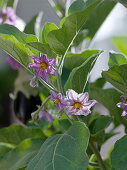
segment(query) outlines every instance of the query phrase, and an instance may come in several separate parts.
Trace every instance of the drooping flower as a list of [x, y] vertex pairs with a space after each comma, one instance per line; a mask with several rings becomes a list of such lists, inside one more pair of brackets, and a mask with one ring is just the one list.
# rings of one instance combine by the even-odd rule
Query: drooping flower
[[67, 107], [67, 105], [66, 101], [62, 98], [62, 94], [60, 93], [56, 94], [55, 92], [51, 91], [50, 92], [51, 95], [50, 98], [59, 109], [61, 109], [65, 107], [66, 105]]
[[6, 62], [11, 65], [12, 68], [17, 70], [20, 66], [21, 68], [21, 64], [16, 61], [15, 59], [10, 56], [8, 56]]
[[6, 24], [15, 25], [16, 20], [16, 16], [14, 11], [13, 8], [9, 7], [7, 9], [3, 9], [0, 13], [0, 24]]
[[32, 68], [36, 70], [36, 75], [37, 77], [41, 77], [43, 79], [47, 82], [49, 82], [49, 75], [53, 75], [55, 76], [56, 74], [53, 68], [53, 64], [57, 63], [56, 62], [56, 60], [54, 59], [48, 59], [47, 55], [43, 54], [42, 54], [40, 58], [39, 58], [35, 56], [30, 56], [34, 61], [34, 63], [31, 63], [27, 66], [30, 68]]
[[47, 112], [48, 111], [41, 110], [39, 113], [39, 120], [44, 120], [48, 122], [53, 122], [54, 119], [52, 115]]
[[123, 109], [122, 115], [120, 116], [126, 116], [127, 114], [127, 99], [123, 96], [120, 97], [123, 102], [118, 103], [117, 106], [118, 107]]
[[30, 81], [30, 86], [34, 88], [37, 87], [38, 87], [38, 83], [37, 78], [35, 75]]
[[82, 115], [87, 116], [90, 112], [91, 114], [90, 108], [96, 104], [97, 103], [96, 100], [88, 100], [89, 98], [89, 94], [87, 92], [79, 94], [74, 91], [74, 90], [71, 89], [67, 91], [66, 94], [66, 99], [68, 103], [67, 109], [66, 110], [67, 114], [72, 115]]

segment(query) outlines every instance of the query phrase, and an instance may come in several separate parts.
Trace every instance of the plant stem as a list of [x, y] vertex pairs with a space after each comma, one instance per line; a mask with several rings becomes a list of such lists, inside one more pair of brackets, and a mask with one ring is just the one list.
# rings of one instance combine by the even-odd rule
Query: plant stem
[[32, 119], [36, 121], [38, 118], [39, 113], [43, 108], [46, 103], [47, 103], [50, 98], [50, 97], [49, 95], [46, 99], [38, 109], [38, 110], [35, 111], [32, 117]]
[[57, 69], [56, 73], [57, 71], [57, 83], [59, 92], [63, 94], [64, 93], [63, 90], [61, 81], [61, 77]]
[[94, 144], [94, 142], [90, 141], [90, 143], [89, 144], [91, 149], [96, 156], [97, 159], [100, 167], [102, 170], [107, 170], [107, 169], [103, 161], [99, 152]]
[[100, 168], [98, 163], [94, 162], [89, 162], [89, 165], [97, 168]]

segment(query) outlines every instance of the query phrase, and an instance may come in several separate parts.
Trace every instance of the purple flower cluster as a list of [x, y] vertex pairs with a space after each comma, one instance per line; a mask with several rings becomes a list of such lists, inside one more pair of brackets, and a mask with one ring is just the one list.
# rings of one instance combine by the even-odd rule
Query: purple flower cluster
[[47, 55], [43, 54], [42, 54], [40, 58], [35, 56], [30, 56], [34, 61], [34, 62], [29, 64], [28, 67], [31, 68], [35, 69], [36, 71], [36, 76], [41, 78], [45, 80], [47, 82], [49, 82], [49, 75], [53, 75], [55, 76], [56, 74], [54, 70], [53, 65], [54, 63], [55, 65], [56, 61], [55, 59], [48, 59]]
[[0, 24], [6, 24], [15, 25], [16, 20], [16, 16], [14, 11], [13, 8], [9, 7], [7, 9], [3, 9], [0, 13]]
[[[64, 99], [61, 93], [56, 94], [55, 92], [51, 91], [50, 94], [51, 94], [50, 98], [58, 108], [59, 109], [64, 109], [67, 114], [70, 115], [82, 115], [86, 116], [91, 113], [90, 108], [96, 104], [96, 101], [94, 100], [88, 100], [89, 98], [89, 94], [87, 93], [88, 92], [79, 94], [77, 93], [73, 90], [69, 90], [66, 92], [66, 96]], [[35, 61], [27, 66], [36, 70], [36, 77], [39, 77], [43, 79], [47, 82], [49, 82], [49, 75], [53, 75], [55, 76], [56, 74], [53, 66], [56, 62], [56, 60], [54, 59], [48, 59], [47, 55], [43, 54], [39, 57], [33, 56], [29, 56]], [[42, 111], [41, 114], [42, 117], [46, 115], [46, 112]]]
[[87, 93], [83, 93], [79, 94], [74, 91], [74, 90], [71, 89], [66, 92], [66, 95], [65, 99], [63, 99], [61, 94], [59, 93], [60, 94], [55, 94], [55, 93], [51, 91], [50, 94], [51, 92], [51, 99], [56, 105], [59, 109], [65, 108], [66, 113], [69, 115], [82, 115], [86, 116], [91, 113], [90, 108], [96, 104], [97, 102], [94, 100], [89, 100], [88, 102], [89, 96], [90, 95], [86, 92]]
[[127, 99], [123, 96], [121, 96], [121, 98], [122, 102], [118, 103], [117, 106], [118, 107], [123, 109], [122, 115], [120, 116], [126, 116], [127, 114]]

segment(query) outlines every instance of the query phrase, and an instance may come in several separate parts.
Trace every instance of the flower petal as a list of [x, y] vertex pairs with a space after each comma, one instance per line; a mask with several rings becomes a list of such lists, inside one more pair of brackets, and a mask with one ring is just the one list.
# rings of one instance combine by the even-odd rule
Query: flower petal
[[78, 95], [74, 90], [70, 89], [66, 92], [66, 94], [69, 100], [70, 99], [76, 101], [78, 97]]
[[52, 65], [56, 63], [56, 59], [50, 59], [49, 62], [50, 65]]
[[32, 58], [36, 64], [38, 64], [42, 61], [39, 60], [41, 59], [35, 56], [30, 56], [30, 58]]
[[89, 96], [88, 92], [84, 92], [86, 93], [82, 93], [78, 95], [79, 100], [80, 102], [84, 102], [84, 103], [88, 101], [89, 97]]
[[83, 104], [83, 106], [89, 109], [97, 103], [97, 101], [95, 100], [89, 100], [89, 101]]
[[50, 91], [51, 97], [50, 95], [51, 100], [53, 100], [54, 101], [57, 97], [57, 95], [54, 91]]
[[35, 69], [39, 68], [39, 65], [35, 63], [32, 63], [28, 64], [29, 69], [30, 68], [34, 68]]

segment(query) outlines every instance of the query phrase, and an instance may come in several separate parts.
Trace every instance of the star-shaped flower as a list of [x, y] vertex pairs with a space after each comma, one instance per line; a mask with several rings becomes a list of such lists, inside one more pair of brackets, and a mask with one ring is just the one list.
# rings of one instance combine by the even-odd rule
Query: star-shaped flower
[[67, 114], [72, 115], [82, 115], [87, 116], [90, 112], [91, 114], [90, 108], [96, 104], [97, 103], [96, 100], [88, 100], [89, 98], [89, 94], [87, 92], [79, 94], [74, 91], [74, 90], [71, 89], [67, 91], [66, 94], [66, 98], [67, 104], [68, 102], [67, 108], [66, 110]]
[[30, 56], [34, 61], [34, 63], [31, 63], [27, 66], [30, 68], [32, 68], [36, 70], [36, 75], [37, 77], [41, 77], [43, 79], [47, 82], [49, 82], [49, 75], [53, 75], [55, 76], [56, 74], [53, 68], [53, 64], [57, 63], [56, 62], [56, 60], [54, 59], [48, 59], [47, 55], [43, 54], [42, 54], [40, 58], [35, 56]]

